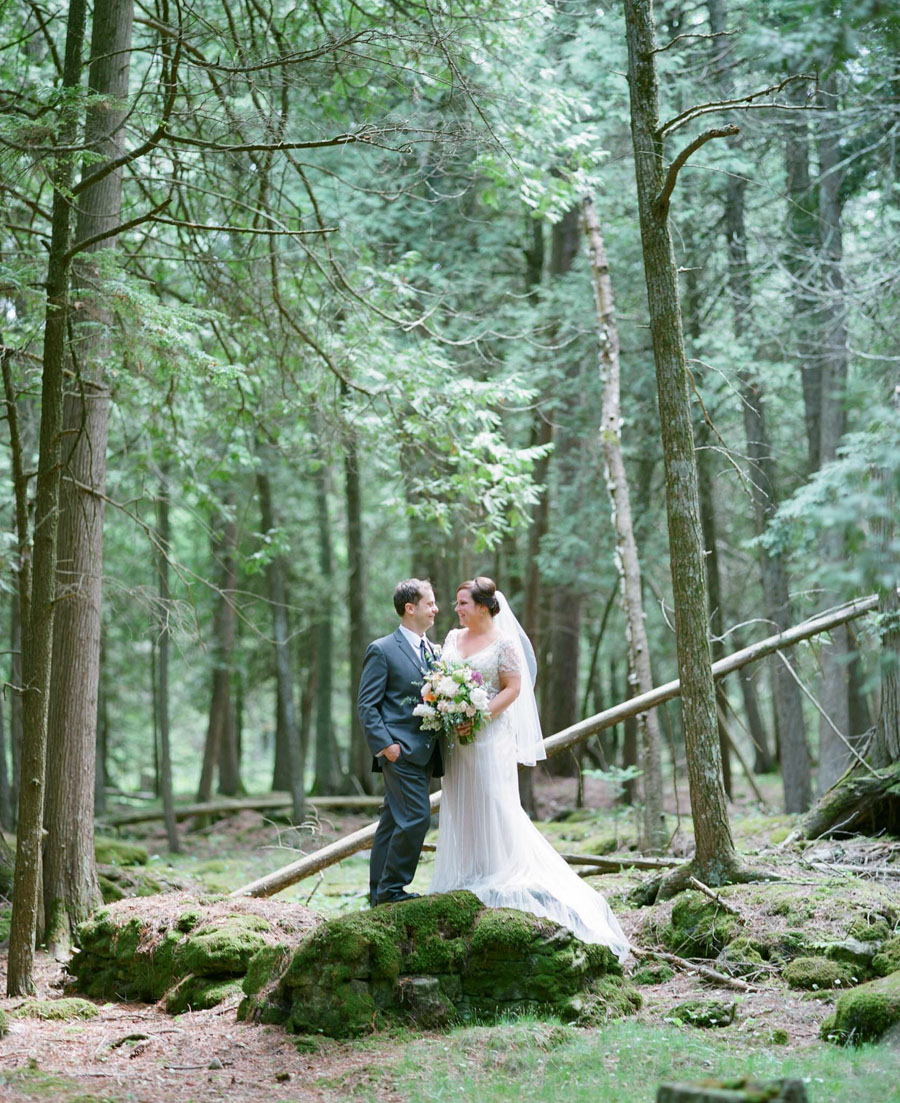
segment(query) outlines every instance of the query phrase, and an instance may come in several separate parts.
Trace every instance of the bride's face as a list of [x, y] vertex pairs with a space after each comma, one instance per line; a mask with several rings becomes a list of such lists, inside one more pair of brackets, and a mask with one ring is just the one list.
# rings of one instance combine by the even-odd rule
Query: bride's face
[[479, 614], [483, 607], [478, 606], [474, 601], [470, 592], [466, 589], [460, 589], [457, 593], [456, 598], [455, 609], [462, 627], [477, 626], [480, 622]]

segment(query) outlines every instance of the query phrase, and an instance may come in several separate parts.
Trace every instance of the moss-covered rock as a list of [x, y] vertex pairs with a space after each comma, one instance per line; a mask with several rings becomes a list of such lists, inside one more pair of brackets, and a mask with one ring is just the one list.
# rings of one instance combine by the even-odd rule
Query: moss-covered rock
[[223, 979], [218, 977], [198, 976], [191, 974], [185, 977], [166, 993], [164, 1000], [165, 1010], [171, 1014], [179, 1014], [189, 1011], [206, 1010], [232, 999], [237, 999], [243, 996], [242, 978]]
[[863, 984], [845, 993], [838, 999], [834, 1013], [823, 1022], [820, 1033], [823, 1039], [840, 1044], [859, 1044], [877, 1040], [900, 1020], [900, 972], [895, 972], [885, 977]]
[[724, 947], [716, 957], [716, 967], [721, 971], [733, 977], [741, 977], [758, 973], [765, 967], [766, 961], [759, 945], [752, 939], [740, 936]]
[[706, 1028], [728, 1026], [734, 1019], [736, 1006], [734, 1002], [713, 1000], [695, 999], [682, 1002], [670, 1011], [669, 1016], [685, 1024]]
[[855, 917], [847, 927], [847, 937], [863, 942], [876, 942], [881, 943], [890, 937], [891, 931], [889, 923], [883, 916], [876, 915], [870, 914]]
[[95, 836], [94, 845], [96, 863], [118, 866], [145, 866], [150, 858], [146, 848], [137, 844], [105, 836]]
[[900, 935], [896, 935], [885, 942], [872, 960], [872, 969], [876, 976], [887, 976], [900, 970]]
[[791, 988], [807, 990], [821, 990], [839, 987], [848, 987], [853, 983], [851, 968], [840, 962], [817, 956], [797, 957], [785, 966], [783, 973], [784, 980]]
[[652, 985], [658, 985], [666, 983], [674, 977], [674, 970], [668, 965], [662, 962], [646, 964], [633, 971], [630, 978], [633, 984], [645, 986]]
[[292, 949], [319, 920], [299, 905], [285, 905], [283, 925], [279, 910], [271, 922], [251, 909], [272, 907], [264, 902], [193, 901], [175, 893], [172, 898], [159, 898], [145, 915], [136, 901], [130, 900], [100, 910], [78, 928], [79, 949], [68, 966], [74, 989], [92, 997], [154, 1001], [164, 999], [174, 1013], [208, 1006], [241, 992], [240, 984], [254, 955], [285, 943]]
[[271, 925], [261, 917], [250, 915], [229, 915], [220, 920], [197, 926], [179, 940], [175, 955], [175, 963], [179, 973], [190, 973], [203, 977], [236, 975], [243, 976], [253, 955], [268, 944], [263, 933], [271, 934]]
[[43, 1021], [85, 1019], [95, 1018], [99, 1013], [96, 1005], [86, 1000], [75, 997], [54, 999], [27, 999], [10, 1012], [12, 1018], [35, 1018]]
[[472, 893], [462, 892], [429, 897], [340, 918], [321, 925], [294, 953], [273, 985], [262, 980], [267, 970], [278, 965], [273, 956], [253, 958], [244, 987], [247, 997], [238, 1012], [241, 1018], [284, 1023], [289, 1030], [302, 1034], [321, 1033], [336, 1037], [358, 1036], [400, 1021], [430, 1029], [473, 1018], [483, 1020], [527, 1010], [556, 1014], [570, 1021], [596, 1022], [633, 1011], [640, 1003], [640, 995], [622, 979], [617, 961], [607, 948], [582, 944], [568, 931], [551, 922], [515, 910], [485, 909]]
[[741, 925], [738, 918], [724, 911], [713, 901], [699, 892], [689, 891], [680, 895], [672, 909], [670, 922], [660, 931], [660, 938], [666, 948], [680, 956], [692, 958], [713, 958], [739, 934]]

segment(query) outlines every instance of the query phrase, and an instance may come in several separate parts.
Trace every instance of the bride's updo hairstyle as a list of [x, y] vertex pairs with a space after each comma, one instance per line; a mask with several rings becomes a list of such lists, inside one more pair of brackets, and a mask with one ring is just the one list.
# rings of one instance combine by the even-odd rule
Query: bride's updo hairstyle
[[496, 595], [496, 586], [493, 580], [485, 576], [479, 576], [471, 580], [463, 582], [458, 586], [457, 591], [464, 589], [470, 593], [474, 603], [485, 607], [493, 618], [500, 612], [500, 605]]

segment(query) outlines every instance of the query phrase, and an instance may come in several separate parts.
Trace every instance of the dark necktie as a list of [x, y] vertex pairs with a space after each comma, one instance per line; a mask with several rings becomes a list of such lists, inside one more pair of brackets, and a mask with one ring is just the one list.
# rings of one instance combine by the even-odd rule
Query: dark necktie
[[423, 670], [427, 670], [430, 665], [430, 657], [424, 637], [423, 637], [420, 643], [420, 661]]

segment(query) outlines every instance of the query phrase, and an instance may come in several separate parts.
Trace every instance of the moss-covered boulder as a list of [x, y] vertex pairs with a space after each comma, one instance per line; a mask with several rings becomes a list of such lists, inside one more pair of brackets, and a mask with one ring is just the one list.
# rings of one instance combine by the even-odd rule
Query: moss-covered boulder
[[872, 959], [872, 970], [878, 976], [887, 976], [900, 970], [900, 935], [896, 935], [883, 943], [879, 951]]
[[695, 999], [681, 1002], [669, 1012], [669, 1017], [685, 1024], [704, 1028], [723, 1027], [731, 1024], [734, 1020], [736, 1004], [732, 1001], [723, 1001], [708, 999]]
[[852, 986], [853, 980], [852, 970], [848, 965], [821, 956], [801, 956], [788, 963], [783, 970], [784, 981], [792, 988], [812, 991]]
[[759, 973], [765, 969], [766, 963], [761, 947], [753, 940], [743, 936], [735, 939], [723, 948], [716, 958], [716, 968], [730, 976], [739, 977], [754, 975]]
[[142, 866], [147, 864], [149, 857], [147, 849], [141, 845], [106, 836], [95, 836], [94, 845], [95, 859], [97, 863], [123, 867], [128, 866]]
[[96, 1005], [86, 1000], [75, 997], [53, 999], [27, 999], [10, 1012], [12, 1018], [32, 1018], [44, 1021], [65, 1021], [96, 1018], [99, 1013]]
[[859, 1044], [877, 1040], [896, 1024], [900, 1022], [900, 972], [895, 972], [885, 977], [863, 984], [845, 993], [838, 999], [834, 1013], [823, 1022], [820, 1033], [823, 1039], [840, 1044]]
[[674, 970], [668, 965], [662, 962], [651, 962], [634, 970], [630, 977], [633, 984], [644, 986], [665, 984], [674, 977]]
[[267, 983], [264, 977], [277, 964], [269, 950], [263, 967], [252, 961], [244, 986], [247, 996], [238, 1013], [241, 1018], [283, 1023], [293, 1033], [322, 1033], [335, 1037], [357, 1036], [401, 1021], [428, 1029], [474, 1018], [490, 1020], [525, 1010], [554, 1014], [571, 1021], [596, 1021], [627, 1013], [640, 1005], [640, 994], [623, 980], [618, 962], [607, 948], [585, 944], [554, 923], [518, 911], [486, 908], [469, 892], [426, 897], [337, 919], [321, 925], [284, 964], [276, 981]]
[[737, 917], [726, 912], [715, 902], [699, 892], [689, 891], [680, 895], [673, 906], [670, 920], [659, 932], [660, 939], [665, 947], [679, 956], [691, 958], [715, 958], [720, 951], [741, 932], [741, 923]]
[[[312, 912], [298, 905], [275, 905], [267, 901], [198, 901], [178, 893], [148, 901], [126, 900], [102, 909], [78, 928], [79, 949], [68, 966], [73, 989], [91, 997], [164, 1002], [164, 1006], [173, 1013], [209, 1007], [242, 993], [240, 986], [251, 958], [262, 950], [283, 945], [294, 946], [319, 922]], [[270, 912], [271, 918], [257, 912]]]

